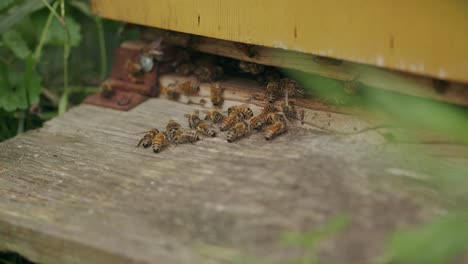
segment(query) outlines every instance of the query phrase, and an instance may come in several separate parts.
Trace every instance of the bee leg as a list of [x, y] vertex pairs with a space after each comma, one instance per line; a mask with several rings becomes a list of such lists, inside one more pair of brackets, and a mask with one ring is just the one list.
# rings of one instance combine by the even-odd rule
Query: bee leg
[[139, 147], [141, 144], [143, 140], [142, 138], [137, 145], [134, 147]]

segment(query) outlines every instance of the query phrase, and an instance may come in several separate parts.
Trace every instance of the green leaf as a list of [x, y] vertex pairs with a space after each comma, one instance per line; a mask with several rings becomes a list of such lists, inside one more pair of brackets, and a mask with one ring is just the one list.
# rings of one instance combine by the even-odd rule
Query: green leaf
[[25, 72], [19, 72], [0, 64], [0, 108], [1, 108], [9, 112], [17, 110], [24, 110], [28, 109], [29, 105], [38, 103], [41, 91], [41, 78], [34, 67], [34, 62], [32, 59], [32, 55], [30, 55], [25, 62], [26, 62], [26, 67]]
[[3, 34], [2, 39], [5, 46], [12, 50], [16, 57], [20, 59], [24, 59], [31, 54], [31, 51], [22, 37], [17, 31], [13, 30], [9, 30]]
[[2, 10], [10, 6], [15, 0], [0, 0], [0, 10]]
[[428, 264], [449, 263], [449, 261], [457, 257], [468, 249], [468, 214], [457, 214], [453, 213], [415, 230], [404, 231], [396, 232], [392, 238], [388, 248], [390, 263], [407, 264], [421, 263]]
[[[12, 7], [6, 12], [0, 15], [0, 34], [6, 31], [22, 20], [23, 18], [36, 11], [44, 7], [43, 1], [38, 0], [26, 0], [19, 4]], [[51, 0], [46, 0], [49, 1]]]
[[41, 92], [41, 78], [39, 74], [37, 72], [35, 68], [35, 64], [33, 59], [30, 55], [26, 61], [26, 69], [24, 74], [23, 83], [24, 89], [27, 91], [28, 99], [30, 105], [34, 104], [38, 104], [40, 96]]
[[286, 233], [283, 237], [283, 242], [289, 245], [292, 245], [304, 247], [311, 248], [317, 245], [321, 241], [333, 235], [347, 227], [349, 223], [349, 218], [344, 215], [340, 215], [335, 217], [331, 220], [318, 229], [307, 232], [294, 232]]
[[[53, 19], [49, 29], [49, 33], [46, 38], [46, 42], [52, 45], [56, 45], [61, 46], [65, 44], [67, 39], [66, 31], [64, 27], [57, 19]], [[81, 27], [76, 21], [76, 20], [71, 17], [66, 17], [65, 22], [67, 26], [69, 33], [70, 41], [69, 43], [71, 47], [78, 46], [81, 41]], [[44, 22], [45, 24], [45, 19]]]
[[84, 14], [88, 16], [93, 16], [90, 9], [89, 4], [90, 3], [80, 0], [74, 0], [69, 2], [69, 5], [79, 10]]

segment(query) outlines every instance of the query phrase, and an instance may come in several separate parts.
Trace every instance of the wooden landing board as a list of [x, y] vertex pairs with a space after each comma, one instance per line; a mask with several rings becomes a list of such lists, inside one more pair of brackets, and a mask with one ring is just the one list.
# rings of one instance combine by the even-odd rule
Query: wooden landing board
[[[128, 112], [123, 112], [84, 105], [72, 109], [64, 115], [46, 123], [43, 128], [23, 134], [0, 144], [0, 250], [16, 251], [34, 261], [47, 263], [226, 263], [212, 255], [204, 253], [207, 245], [239, 250], [244, 254], [279, 259], [293, 254], [279, 242], [280, 236], [287, 231], [315, 229], [340, 213], [346, 213], [353, 219], [349, 228], [327, 243], [320, 251], [320, 258], [326, 262], [359, 263], [381, 254], [387, 233], [399, 226], [419, 222], [435, 212], [438, 204], [433, 201], [422, 202], [420, 191], [404, 183], [403, 178], [415, 171], [421, 170], [414, 156], [402, 163], [398, 159], [396, 146], [384, 144], [370, 144], [367, 138], [374, 136], [371, 131], [357, 135], [338, 135], [315, 130], [310, 127], [291, 127], [287, 134], [267, 143], [259, 134], [229, 145], [223, 138], [204, 139], [196, 144], [171, 147], [156, 155], [149, 150], [134, 148], [139, 136], [133, 134], [154, 126], [161, 128], [170, 117], [183, 123], [183, 114], [193, 111], [196, 106], [177, 103], [162, 99], [151, 99]], [[328, 113], [317, 111], [319, 115]]]

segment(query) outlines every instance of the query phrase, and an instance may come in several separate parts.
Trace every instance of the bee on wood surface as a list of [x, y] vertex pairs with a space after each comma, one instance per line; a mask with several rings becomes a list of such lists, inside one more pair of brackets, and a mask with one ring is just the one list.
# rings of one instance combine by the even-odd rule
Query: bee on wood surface
[[198, 80], [190, 80], [192, 81], [187, 81], [179, 85], [177, 88], [183, 95], [190, 96], [197, 95], [199, 91], [199, 86], [200, 84]]
[[278, 82], [274, 81], [273, 82], [269, 82], [266, 87], [266, 100], [270, 103], [272, 103], [278, 99], [280, 95], [280, 90]]
[[115, 92], [115, 91], [112, 86], [110, 81], [105, 81], [101, 84], [100, 89], [100, 93], [101, 97], [109, 99], [110, 98], [114, 96]]
[[250, 130], [248, 125], [246, 122], [242, 121], [239, 122], [238, 122], [232, 127], [231, 127], [227, 133], [227, 142], [231, 143], [238, 139], [243, 137], [247, 135]]
[[181, 129], [177, 130], [176, 129], [172, 142], [176, 144], [190, 143], [194, 144], [193, 143], [199, 140], [199, 138], [198, 134], [196, 130], [192, 130]]
[[204, 120], [209, 121], [210, 121], [215, 124], [217, 124], [221, 123], [224, 119], [225, 118], [223, 114], [217, 110], [213, 109], [208, 111], [206, 110], [202, 112], [206, 114]]
[[284, 113], [287, 118], [292, 119], [297, 119], [297, 111], [295, 106], [293, 102], [291, 101], [286, 102], [282, 102], [281, 105], [281, 109], [283, 113]]
[[194, 64], [190, 63], [183, 63], [175, 68], [175, 73], [180, 75], [187, 76], [195, 72], [196, 67]]
[[257, 75], [265, 71], [265, 67], [262, 65], [250, 62], [243, 61], [239, 61], [239, 68], [242, 72], [249, 73], [253, 75]]
[[267, 118], [270, 113], [273, 113], [277, 111], [276, 107], [271, 103], [267, 103], [264, 107], [261, 113], [255, 116], [250, 119], [250, 127], [253, 129], [259, 130], [263, 128], [267, 123]]
[[232, 112], [222, 121], [219, 127], [221, 131], [225, 131], [229, 129], [235, 124], [243, 119], [241, 114], [240, 114], [236, 112]]
[[283, 122], [285, 124], [287, 124], [287, 119], [284, 113], [280, 112], [275, 112], [277, 113], [268, 113], [266, 119], [266, 124], [272, 124], [278, 121]]
[[298, 85], [296, 81], [288, 78], [281, 78], [279, 82], [279, 87], [282, 94], [287, 98], [288, 96], [295, 97], [304, 97], [304, 89]]
[[180, 124], [173, 120], [169, 120], [166, 126], [166, 134], [167, 138], [170, 142], [174, 142], [175, 140], [176, 135], [177, 131], [181, 129], [182, 126]]
[[188, 120], [189, 127], [192, 129], [196, 129], [198, 125], [201, 121], [201, 119], [199, 117], [199, 110], [195, 110], [193, 114], [185, 114], [184, 117], [186, 117]]
[[258, 53], [255, 45], [252, 45], [243, 43], [235, 42], [234, 44], [237, 49], [250, 58], [252, 58], [258, 55]]
[[251, 108], [244, 104], [245, 105], [236, 105], [228, 108], [228, 116], [230, 116], [233, 112], [240, 114], [242, 118], [246, 120], [251, 118], [253, 116], [253, 112]]
[[153, 137], [152, 144], [153, 152], [158, 153], [168, 144], [168, 142], [166, 134], [164, 132], [160, 132]]
[[275, 137], [285, 132], [286, 132], [286, 123], [280, 120], [277, 120], [271, 125], [266, 128], [264, 134], [264, 138], [267, 140], [271, 140]]
[[145, 148], [147, 148], [151, 146], [153, 138], [159, 133], [159, 130], [155, 128], [152, 129], [144, 132], [143, 131], [144, 135], [136, 146], [137, 147], [139, 147], [141, 145]]
[[215, 65], [201, 65], [203, 66], [199, 66], [195, 69], [194, 74], [199, 81], [204, 82], [210, 82], [215, 81], [221, 79], [224, 73], [223, 68], [219, 66]]
[[210, 95], [211, 101], [213, 106], [220, 107], [222, 107], [222, 105], [224, 101], [223, 92], [224, 92], [224, 88], [219, 86], [221, 85], [218, 83], [213, 84], [215, 85], [211, 85]]
[[197, 126], [197, 130], [202, 134], [207, 136], [214, 137], [216, 136], [216, 132], [214, 128], [211, 125], [204, 121], [200, 121]]
[[125, 66], [125, 71], [127, 72], [127, 76], [130, 81], [136, 83], [142, 76], [144, 72], [143, 73], [143, 69], [141, 65], [138, 61], [130, 59], [126, 61]]

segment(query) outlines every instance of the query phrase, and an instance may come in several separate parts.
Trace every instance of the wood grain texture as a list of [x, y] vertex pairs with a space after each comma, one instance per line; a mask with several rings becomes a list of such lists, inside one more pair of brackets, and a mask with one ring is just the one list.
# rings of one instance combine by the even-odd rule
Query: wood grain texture
[[[0, 250], [12, 250], [40, 263], [223, 263], [215, 258], [202, 255], [198, 249], [202, 245], [213, 245], [236, 249], [246, 254], [282, 259], [293, 254], [279, 243], [279, 237], [286, 231], [314, 229], [333, 218], [336, 214], [347, 213], [352, 219], [351, 226], [326, 244], [320, 251], [320, 259], [326, 262], [361, 262], [381, 254], [386, 234], [400, 226], [419, 222], [438, 210], [438, 203], [432, 200], [422, 201], [424, 195], [415, 188], [407, 188], [393, 168], [403, 171], [420, 170], [417, 160], [400, 162], [397, 147], [368, 140], [376, 135], [369, 131], [356, 135], [343, 135], [319, 131], [309, 126], [292, 126], [289, 132], [271, 142], [266, 142], [259, 133], [230, 145], [221, 137], [205, 139], [194, 144], [169, 147], [157, 155], [148, 150], [135, 147], [140, 135], [134, 135], [151, 127], [163, 127], [170, 117], [183, 123], [183, 114], [193, 111], [196, 106], [172, 102], [164, 99], [152, 99], [128, 112], [122, 112], [85, 105], [74, 108], [62, 116], [47, 122], [43, 128], [23, 134], [0, 144]], [[326, 116], [327, 112], [315, 111]]]

